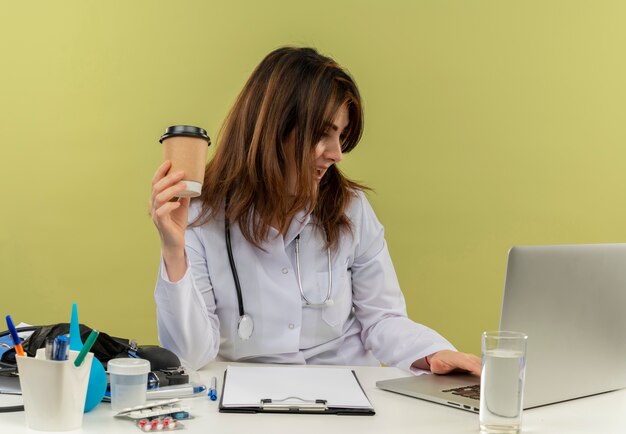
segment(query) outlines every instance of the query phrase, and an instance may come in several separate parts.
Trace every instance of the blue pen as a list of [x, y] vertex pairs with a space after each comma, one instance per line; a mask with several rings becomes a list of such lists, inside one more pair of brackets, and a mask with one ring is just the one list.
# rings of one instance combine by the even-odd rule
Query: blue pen
[[211, 400], [213, 401], [217, 400], [217, 384], [216, 386], [217, 381], [216, 377], [213, 377], [211, 381], [211, 386], [209, 389], [208, 395]]
[[69, 340], [68, 336], [64, 335], [61, 335], [56, 338], [54, 342], [53, 357], [54, 360], [61, 361], [67, 360], [68, 356]]
[[25, 353], [21, 344], [21, 341], [17, 333], [17, 331], [13, 323], [10, 315], [6, 315], [6, 322], [14, 344], [17, 355], [21, 356], [25, 356]]

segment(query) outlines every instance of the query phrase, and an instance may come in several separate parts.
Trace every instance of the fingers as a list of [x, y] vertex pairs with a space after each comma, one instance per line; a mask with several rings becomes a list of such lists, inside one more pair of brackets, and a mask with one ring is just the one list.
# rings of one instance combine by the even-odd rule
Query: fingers
[[151, 198], [151, 204], [150, 209], [152, 213], [164, 203], [172, 199], [176, 195], [186, 188], [185, 184], [180, 182], [184, 176], [184, 171], [177, 171], [164, 176], [164, 174], [169, 166], [169, 161], [165, 161], [157, 170], [153, 179]]
[[[181, 181], [184, 177], [184, 171], [176, 171], [160, 178], [152, 185], [152, 190], [153, 196], [159, 193], [170, 186], [175, 184]], [[155, 173], [155, 178], [157, 176]]]
[[440, 353], [435, 353], [430, 360], [430, 368], [432, 373], [439, 374], [446, 374], [454, 370], [454, 366], [444, 359], [437, 356]]
[[162, 191], [155, 190], [153, 193], [153, 209], [155, 210], [162, 206], [163, 204], [171, 201], [181, 193], [186, 190], [187, 186], [184, 182], [179, 182], [171, 186], [170, 186]]
[[171, 161], [169, 160], [165, 160], [157, 170], [154, 175], [152, 179], [151, 185], [153, 186], [162, 178], [166, 175], [171, 166]]
[[472, 354], [457, 352], [456, 351], [444, 350], [434, 354], [430, 360], [431, 366], [431, 372], [439, 374], [446, 374], [456, 370], [459, 370], [469, 372], [475, 375], [480, 375], [482, 363], [480, 358]]
[[463, 357], [461, 358], [461, 362], [459, 368], [460, 369], [467, 371], [475, 375], [480, 376], [482, 368], [482, 359], [472, 354], [460, 353]]
[[186, 182], [181, 182], [184, 177], [184, 171], [171, 172], [171, 162], [165, 161], [156, 171], [152, 181], [152, 187], [150, 207], [150, 213], [152, 220], [158, 231], [161, 239], [162, 250], [177, 251], [184, 251], [184, 235], [187, 225], [188, 211], [190, 200], [188, 197], [178, 197], [187, 187]]
[[181, 206], [181, 202], [167, 202], [161, 206], [155, 210], [154, 209], [153, 216], [153, 220], [155, 225], [159, 226], [159, 222], [163, 219], [167, 217], [172, 212], [177, 209]]
[[178, 200], [179, 198], [178, 202], [182, 205], [180, 206], [188, 207], [190, 203], [191, 199], [190, 197], [179, 197]]
[[169, 187], [179, 182], [183, 179], [185, 174], [184, 171], [180, 170], [170, 173], [167, 172], [171, 170], [171, 164], [170, 160], [166, 160], [159, 167], [156, 171], [152, 179], [151, 186], [152, 184], [152, 195], [153, 199], [157, 195]]
[[184, 176], [184, 171], [178, 171], [166, 174], [171, 167], [171, 163], [168, 159], [158, 168], [152, 180], [152, 190], [150, 208], [150, 214], [155, 225], [161, 229], [165, 220], [171, 219], [171, 213], [182, 206], [188, 207], [189, 203], [188, 198], [178, 198], [179, 200], [175, 202], [175, 198], [186, 189], [185, 183], [181, 182]]

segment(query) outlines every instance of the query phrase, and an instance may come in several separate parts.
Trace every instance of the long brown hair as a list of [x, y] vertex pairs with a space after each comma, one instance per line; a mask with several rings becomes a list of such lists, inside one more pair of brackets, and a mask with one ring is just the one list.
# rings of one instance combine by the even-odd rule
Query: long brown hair
[[[205, 223], [227, 205], [225, 215], [229, 222], [237, 222], [245, 239], [259, 248], [266, 239], [273, 223], [283, 235], [297, 211], [312, 212], [316, 223], [325, 230], [328, 246], [335, 247], [343, 230], [350, 230], [352, 225], [344, 213], [356, 191], [367, 187], [346, 178], [334, 164], [329, 168], [316, 187], [314, 180], [313, 151], [332, 121], [339, 108], [346, 103], [350, 122], [343, 133], [342, 152], [347, 153], [359, 143], [363, 128], [363, 113], [359, 92], [353, 78], [333, 60], [320, 54], [312, 48], [283, 47], [271, 52], [257, 67], [251, 75], [222, 126], [215, 155], [207, 165], [201, 195], [202, 209], [193, 226]], [[288, 185], [288, 164], [295, 164], [295, 188]]]

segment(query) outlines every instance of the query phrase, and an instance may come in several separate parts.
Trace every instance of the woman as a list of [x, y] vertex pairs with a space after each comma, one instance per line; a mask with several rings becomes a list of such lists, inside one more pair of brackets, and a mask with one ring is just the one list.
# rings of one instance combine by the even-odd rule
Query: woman
[[416, 372], [424, 369], [443, 374], [459, 368], [479, 374], [480, 358], [456, 352], [450, 343], [431, 329], [407, 319], [405, 304], [384, 238], [383, 230], [363, 192], [364, 186], [347, 179], [336, 166], [343, 154], [355, 148], [363, 131], [361, 98], [353, 80], [337, 63], [309, 48], [285, 47], [270, 53], [252, 74], [224, 123], [215, 155], [207, 165], [201, 196], [190, 203], [189, 199], [172, 200], [184, 189], [182, 172], [169, 173], [170, 161], [164, 162], [153, 177], [151, 214], [161, 237], [162, 261], [155, 292], [159, 335], [162, 345], [176, 353], [186, 366], [196, 369], [214, 359], [263, 362], [368, 365], [383, 363]]

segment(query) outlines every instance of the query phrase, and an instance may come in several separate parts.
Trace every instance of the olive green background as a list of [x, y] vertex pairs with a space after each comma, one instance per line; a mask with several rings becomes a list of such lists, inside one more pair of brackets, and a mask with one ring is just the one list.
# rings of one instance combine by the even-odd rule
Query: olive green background
[[626, 3], [619, 1], [400, 1], [396, 0], [238, 1], [72, 1], [4, 2], [2, 6], [0, 93], [0, 268], [1, 312], [21, 321], [38, 324], [69, 321], [71, 301], [78, 302], [81, 321], [114, 335], [138, 339], [142, 344], [157, 343], [153, 292], [159, 258], [159, 239], [147, 212], [151, 176], [163, 157], [157, 139], [167, 125], [179, 123], [203, 125], [214, 139], [231, 104], [255, 65], [272, 49], [289, 44], [314, 46], [348, 68], [362, 89], [367, 126], [361, 145], [340, 164], [348, 175], [373, 187], [370, 199], [383, 225], [411, 317], [438, 330], [464, 351], [480, 352], [480, 331], [498, 327], [507, 251], [514, 244], [624, 242], [625, 207], [626, 79]]

